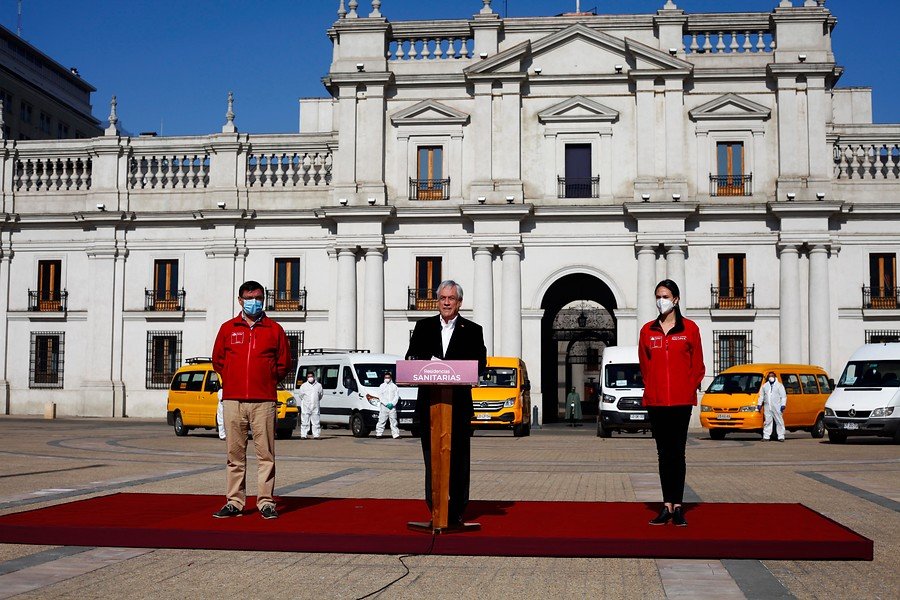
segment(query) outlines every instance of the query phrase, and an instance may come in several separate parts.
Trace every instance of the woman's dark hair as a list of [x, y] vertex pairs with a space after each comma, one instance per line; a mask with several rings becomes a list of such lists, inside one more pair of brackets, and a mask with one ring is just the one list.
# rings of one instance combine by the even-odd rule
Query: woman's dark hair
[[[669, 290], [674, 298], [680, 298], [680, 291], [678, 286], [673, 280], [669, 279], [665, 279], [660, 281], [654, 289], [654, 291], [660, 287], [663, 287]], [[675, 311], [677, 316], [681, 317], [680, 305], [676, 303], [675, 307]]]

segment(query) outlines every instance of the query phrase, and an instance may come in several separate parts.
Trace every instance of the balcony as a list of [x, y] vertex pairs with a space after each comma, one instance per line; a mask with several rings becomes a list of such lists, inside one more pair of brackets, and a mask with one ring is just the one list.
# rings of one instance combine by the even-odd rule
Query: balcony
[[599, 198], [599, 176], [588, 178], [574, 178], [558, 177], [558, 198]]
[[710, 196], [715, 197], [739, 197], [752, 195], [752, 174], [743, 175], [718, 176], [710, 174]]
[[149, 290], [145, 289], [145, 311], [169, 312], [184, 311], [185, 290]]
[[447, 200], [449, 197], [449, 187], [450, 179], [415, 179], [409, 178], [409, 198], [412, 200]]
[[900, 288], [896, 287], [878, 287], [862, 286], [863, 309], [895, 310], [900, 308]]
[[266, 310], [271, 311], [294, 312], [306, 312], [306, 306], [307, 290], [304, 288], [298, 291], [286, 290], [278, 290], [266, 289]]
[[754, 299], [755, 285], [742, 288], [731, 288], [711, 286], [711, 308], [719, 310], [744, 310], [754, 308]]
[[438, 310], [438, 300], [436, 290], [429, 288], [408, 288], [408, 310], [431, 311]]
[[68, 294], [66, 290], [28, 290], [29, 299], [28, 306], [28, 310], [34, 312], [67, 312], [67, 298]]

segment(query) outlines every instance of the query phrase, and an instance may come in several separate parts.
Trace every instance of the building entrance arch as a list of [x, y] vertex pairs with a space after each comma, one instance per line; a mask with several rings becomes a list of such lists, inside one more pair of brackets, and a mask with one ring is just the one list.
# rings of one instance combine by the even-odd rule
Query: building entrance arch
[[615, 344], [617, 338], [616, 299], [614, 292], [604, 281], [589, 273], [570, 273], [553, 282], [547, 289], [541, 301], [543, 312], [541, 324], [541, 378], [543, 423], [559, 422], [565, 418], [565, 402], [568, 391], [574, 386], [582, 401], [582, 414], [586, 417], [597, 414], [596, 392], [599, 388], [599, 369], [603, 348]]

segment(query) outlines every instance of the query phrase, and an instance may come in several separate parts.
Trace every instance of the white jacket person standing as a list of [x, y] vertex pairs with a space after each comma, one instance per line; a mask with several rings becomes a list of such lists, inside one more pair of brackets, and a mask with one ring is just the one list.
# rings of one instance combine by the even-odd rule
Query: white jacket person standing
[[319, 439], [321, 430], [320, 423], [320, 405], [323, 395], [323, 388], [321, 384], [317, 382], [314, 373], [311, 371], [307, 373], [307, 381], [301, 385], [297, 393], [299, 397], [301, 418], [301, 439], [307, 439], [311, 423], [313, 439]]
[[391, 372], [386, 372], [384, 376], [384, 381], [379, 387], [379, 417], [375, 431], [376, 437], [381, 437], [385, 428], [386, 421], [390, 420], [390, 425], [393, 439], [400, 438], [397, 416], [397, 405], [399, 401], [399, 388], [392, 380]]
[[764, 418], [763, 441], [768, 441], [771, 437], [773, 420], [775, 424], [778, 441], [784, 442], [785, 432], [783, 413], [786, 407], [786, 392], [782, 383], [777, 380], [774, 372], [769, 372], [766, 380], [761, 387], [758, 398], [758, 410], [764, 410]]

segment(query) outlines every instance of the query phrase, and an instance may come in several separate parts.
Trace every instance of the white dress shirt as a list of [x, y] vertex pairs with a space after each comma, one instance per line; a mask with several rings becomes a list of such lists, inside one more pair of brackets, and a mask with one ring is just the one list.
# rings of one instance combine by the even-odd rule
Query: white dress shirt
[[447, 351], [451, 338], [453, 334], [458, 317], [458, 315], [448, 322], [444, 321], [443, 317], [439, 317], [441, 325], [442, 347], [444, 356], [446, 356]]

